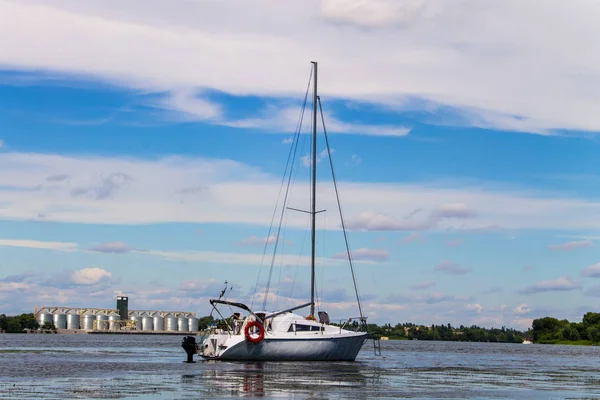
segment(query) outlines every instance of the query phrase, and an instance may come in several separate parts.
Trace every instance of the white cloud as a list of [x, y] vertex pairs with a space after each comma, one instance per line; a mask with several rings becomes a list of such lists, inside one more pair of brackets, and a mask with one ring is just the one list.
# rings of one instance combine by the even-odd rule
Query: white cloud
[[[260, 112], [258, 117], [249, 118], [237, 120], [222, 120], [213, 122], [230, 127], [243, 128], [263, 129], [275, 133], [289, 133], [295, 131], [299, 116], [301, 115], [301, 108], [297, 107], [283, 107], [269, 106]], [[410, 129], [402, 126], [376, 125], [363, 124], [356, 122], [351, 123], [339, 120], [336, 116], [329, 112], [324, 112], [324, 117], [328, 133], [342, 133], [362, 135], [385, 136], [404, 136], [410, 134]]]
[[531, 307], [528, 305], [524, 303], [523, 303], [513, 309], [513, 314], [518, 315], [529, 314], [533, 311]]
[[[29, 312], [37, 305], [61, 305], [77, 307], [114, 307], [114, 296], [124, 294], [128, 295], [135, 300], [135, 309], [151, 309], [197, 311], [200, 316], [210, 313], [208, 298], [217, 296], [223, 287], [223, 281], [212, 279], [194, 279], [178, 281], [171, 284], [136, 281], [135, 286], [123, 287], [114, 283], [118, 278], [113, 271], [113, 277], [104, 277], [96, 284], [75, 284], [62, 277], [45, 283], [40, 276], [29, 277], [26, 283], [19, 277], [0, 278], [0, 300], [9, 306], [2, 308], [7, 313]], [[408, 296], [389, 302], [372, 295], [364, 295], [363, 308], [370, 321], [378, 324], [408, 321], [427, 325], [451, 323], [455, 326], [476, 324], [482, 326], [515, 326], [517, 318], [505, 324], [499, 316], [490, 317], [490, 313], [500, 314], [496, 308], [486, 307], [479, 313], [475, 312], [477, 307], [466, 308], [466, 304], [476, 304], [474, 300], [463, 295], [456, 295], [438, 292], [426, 293], [413, 293]], [[356, 314], [356, 304], [351, 295], [335, 287], [331, 287], [330, 292], [325, 295], [320, 305], [321, 309], [327, 310], [335, 322]], [[279, 304], [294, 305], [305, 302], [301, 296], [285, 297], [280, 293], [271, 293], [269, 295], [269, 302], [278, 300]], [[230, 299], [247, 303], [251, 301], [253, 291], [246, 292], [236, 285], [231, 293]], [[9, 303], [5, 299], [19, 297], [22, 301]], [[257, 298], [261, 299], [264, 293], [260, 292]]]
[[[75, 157], [44, 154], [0, 153], [0, 219], [113, 224], [127, 224], [177, 222], [269, 224], [280, 185], [280, 178], [266, 174], [251, 166], [229, 160], [171, 157], [154, 160], [106, 157]], [[486, 231], [500, 222], [505, 229], [577, 229], [594, 228], [600, 225], [600, 204], [549, 193], [500, 188], [480, 182], [473, 187], [459, 181], [452, 183], [421, 182], [412, 184], [376, 183], [338, 181], [348, 229], [363, 230], [400, 231], [445, 230]], [[336, 210], [335, 193], [330, 181], [318, 182], [319, 208]], [[294, 207], [307, 209], [308, 184], [297, 183], [289, 200]], [[306, 215], [299, 213], [287, 213], [287, 224], [291, 227], [306, 228]], [[328, 216], [327, 229], [339, 229], [338, 216]], [[69, 175], [68, 179], [47, 181], [47, 177]], [[463, 218], [472, 214], [469, 210], [477, 210], [477, 218]], [[452, 206], [447, 204], [468, 204], [469, 208]], [[425, 210], [420, 213], [410, 212], [418, 209]]]
[[440, 271], [455, 275], [464, 275], [472, 271], [469, 267], [460, 266], [462, 265], [446, 260], [434, 267], [434, 271]]
[[423, 0], [407, 0], [403, 1], [387, 0], [368, 1], [360, 0], [323, 0], [320, 4], [320, 12], [323, 18], [330, 20], [334, 22], [360, 26], [368, 28], [380, 28], [393, 25], [407, 23], [431, 10], [431, 6], [434, 2]]
[[[269, 106], [258, 112], [259, 117], [255, 116], [250, 118], [234, 119], [227, 118], [223, 106], [190, 90], [177, 89], [172, 91], [164, 98], [157, 102], [149, 102], [149, 105], [158, 108], [171, 112], [170, 118], [177, 120], [206, 122], [216, 125], [247, 129], [258, 129], [277, 134], [295, 132], [301, 111], [301, 107]], [[363, 124], [356, 122], [352, 123], [340, 120], [330, 112], [325, 112], [324, 116], [328, 133], [334, 133], [381, 136], [404, 136], [409, 134], [410, 129], [402, 126], [378, 125]], [[293, 143], [293, 137], [288, 137], [281, 142], [287, 144]]]
[[593, 242], [590, 240], [583, 240], [581, 241], [573, 241], [555, 245], [550, 245], [547, 247], [551, 250], [556, 250], [569, 251], [581, 248], [593, 247]]
[[58, 182], [63, 181], [69, 178], [69, 175], [67, 174], [59, 174], [55, 175], [47, 176], [46, 181], [51, 182]]
[[350, 123], [338, 120], [333, 115], [326, 115], [326, 125], [328, 132], [337, 133], [347, 133], [363, 135], [384, 136], [405, 136], [410, 133], [410, 129], [402, 126], [371, 125], [356, 123]]
[[556, 291], [568, 291], [577, 289], [581, 288], [581, 284], [575, 281], [569, 277], [560, 277], [560, 278], [553, 280], [536, 281], [534, 284], [523, 289], [520, 292], [524, 294], [532, 294], [541, 292]]
[[362, 163], [362, 158], [355, 154], [352, 154], [350, 159], [351, 163], [355, 164], [357, 165]]
[[[122, 242], [109, 242], [97, 245], [87, 250], [92, 251], [117, 254], [134, 253], [140, 256], [160, 257], [169, 260], [196, 262], [202, 262], [208, 264], [220, 264], [246, 266], [251, 265], [260, 265], [264, 263], [265, 259], [262, 253], [235, 253], [204, 251], [168, 251], [152, 249], [144, 250], [133, 248]], [[59, 242], [48, 242], [24, 240], [11, 240], [5, 239], [0, 241], [0, 246], [4, 245], [18, 247], [67, 251], [83, 251], [77, 243]], [[370, 249], [358, 249], [354, 251], [356, 263], [371, 264], [375, 261], [386, 261], [389, 255], [386, 250]], [[282, 266], [299, 265], [310, 265], [310, 257], [296, 254], [279, 254], [278, 259]], [[347, 258], [344, 253], [340, 253], [332, 258], [322, 258], [319, 263], [326, 266], [342, 265]], [[265, 238], [252, 237], [246, 244], [251, 245], [264, 245]], [[287, 246], [293, 246], [293, 242], [286, 241]], [[275, 237], [271, 236], [269, 241], [274, 243]]]
[[[194, 262], [202, 262], [208, 264], [220, 264], [246, 266], [257, 266], [267, 262], [262, 254], [254, 253], [233, 253], [202, 251], [173, 251], [151, 250], [146, 250], [138, 254], [143, 255], [156, 256], [171, 260]], [[281, 254], [277, 259], [283, 266], [310, 265], [310, 257], [306, 256], [299, 256], [296, 254]], [[344, 261], [336, 259], [322, 258], [319, 263], [326, 266], [331, 265], [339, 265]], [[358, 262], [368, 263], [368, 261], [362, 260], [358, 260]]]
[[[305, 167], [310, 167], [312, 164], [312, 157], [308, 155], [304, 155], [306, 156], [301, 157], [302, 162]], [[319, 163], [328, 156], [328, 154], [327, 149], [323, 149], [317, 156], [316, 160], [318, 164]], [[332, 155], [335, 151], [335, 149], [331, 149], [331, 150]]]
[[31, 286], [31, 284], [24, 283], [22, 282], [4, 282], [0, 281], [0, 293], [11, 292], [15, 292], [28, 291]]
[[346, 225], [349, 229], [373, 231], [398, 231], [423, 230], [431, 228], [432, 224], [430, 220], [420, 221], [409, 219], [398, 220], [386, 214], [369, 211], [360, 213], [357, 217], [350, 219]]
[[461, 296], [447, 295], [440, 292], [434, 292], [423, 296], [416, 296], [415, 301], [419, 303], [433, 304], [447, 302], [456, 302], [463, 301], [467, 299], [465, 296]]
[[533, 318], [515, 318], [510, 321], [510, 324], [518, 329], [526, 330], [532, 328], [532, 326]]
[[94, 246], [88, 250], [92, 251], [107, 253], [120, 254], [124, 254], [129, 252], [135, 250], [125, 243], [118, 241], [117, 242], [113, 242], [101, 243]]
[[472, 303], [474, 304], [469, 304], [465, 305], [465, 309], [470, 311], [474, 311], [480, 314], [484, 307], [477, 303]]
[[293, 143], [294, 139], [293, 137], [289, 137], [284, 139], [280, 142], [283, 144], [289, 144]]
[[29, 248], [42, 249], [57, 250], [62, 251], [75, 251], [78, 247], [77, 243], [69, 242], [51, 242], [45, 241], [27, 240], [5, 239], [0, 239], [0, 246], [17, 247]]
[[[387, 261], [390, 255], [388, 251], [384, 249], [361, 248], [351, 251], [353, 261], [354, 260], [362, 260], [380, 262]], [[347, 260], [348, 257], [346, 252], [336, 253], [333, 257], [334, 259]]]
[[422, 208], [417, 208], [407, 216], [401, 220], [397, 220], [387, 215], [373, 212], [363, 212], [356, 218], [349, 221], [347, 225], [349, 229], [366, 230], [396, 231], [415, 230], [425, 230], [434, 228], [447, 219], [466, 219], [475, 217], [478, 214], [464, 203], [448, 203], [432, 209], [428, 216], [422, 219], [413, 219], [414, 215], [422, 211]]
[[[252, 94], [287, 97], [303, 90], [309, 59], [321, 61], [322, 92], [334, 97], [376, 102], [401, 110], [448, 107], [457, 111], [458, 116], [432, 121], [542, 133], [558, 128], [600, 130], [600, 117], [593, 111], [600, 95], [587, 90], [600, 84], [600, 59], [590, 50], [600, 38], [596, 15], [600, 5], [588, 2], [558, 2], [509, 0], [500, 2], [425, 0], [324, 0], [311, 0], [295, 3], [271, 1], [187, 2], [178, 4], [178, 13], [169, 12], [167, 3], [135, 0], [126, 3], [24, 0], [17, 2], [1, 0], [0, 36], [11, 37], [0, 53], [0, 64], [9, 69], [39, 70], [73, 74], [149, 90], [171, 90], [175, 97], [206, 87], [240, 95]], [[219, 114], [217, 106], [193, 99], [194, 106], [172, 100], [170, 106], [188, 113], [199, 113], [210, 119]], [[258, 17], [268, 12], [278, 17], [267, 21]], [[227, 15], [229, 23], [223, 25], [221, 15]]]
[[477, 215], [476, 211], [469, 208], [466, 204], [462, 203], [452, 203], [448, 204], [444, 204], [434, 211], [434, 215], [438, 218], [457, 218], [461, 219], [466, 218], [472, 218]]
[[411, 233], [402, 239], [401, 238], [401, 243], [407, 244], [405, 243], [411, 243], [417, 241], [423, 241], [423, 238], [419, 232], [411, 232]]
[[251, 236], [240, 241], [236, 244], [247, 246], [263, 246], [266, 244], [270, 245], [275, 243], [277, 238], [275, 235], [272, 235], [268, 237], [263, 237]]
[[155, 103], [154, 105], [168, 109], [174, 109], [183, 114], [183, 117], [189, 120], [214, 121], [222, 120], [223, 110], [219, 105], [197, 96], [192, 90], [180, 89], [181, 90], [172, 91], [170, 96], [159, 103]]
[[71, 272], [71, 281], [76, 284], [85, 285], [90, 285], [98, 283], [104, 279], [113, 277], [111, 276], [113, 275], [109, 272], [100, 268], [94, 267], [90, 268], [87, 268]]
[[581, 275], [587, 277], [600, 277], [600, 263], [596, 263], [598, 264], [591, 265], [585, 268], [581, 271]]

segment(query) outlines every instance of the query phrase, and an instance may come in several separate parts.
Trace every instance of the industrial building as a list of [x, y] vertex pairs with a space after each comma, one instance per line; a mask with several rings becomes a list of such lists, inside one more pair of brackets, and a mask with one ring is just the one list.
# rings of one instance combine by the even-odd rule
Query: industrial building
[[184, 311], [136, 310], [128, 310], [128, 296], [117, 296], [117, 309], [88, 308], [48, 306], [39, 306], [34, 309], [34, 314], [38, 323], [42, 326], [47, 322], [57, 328], [58, 333], [119, 333], [174, 334], [192, 334], [198, 331], [198, 320], [196, 312]]

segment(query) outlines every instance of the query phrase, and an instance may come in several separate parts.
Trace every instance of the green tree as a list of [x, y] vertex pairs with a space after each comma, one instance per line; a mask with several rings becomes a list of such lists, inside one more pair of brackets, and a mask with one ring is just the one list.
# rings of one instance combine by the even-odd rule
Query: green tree
[[594, 342], [596, 342], [600, 341], [600, 327], [597, 325], [593, 326], [591, 326], [587, 328], [587, 335], [588, 339]]
[[7, 326], [7, 332], [10, 333], [21, 333], [24, 331], [23, 330], [19, 321], [15, 318], [9, 318]]
[[7, 331], [8, 325], [8, 319], [6, 315], [5, 314], [1, 314], [0, 317], [0, 331]]
[[600, 322], [600, 313], [591, 312], [587, 312], [583, 317], [583, 325], [587, 327], [599, 324]]
[[580, 335], [578, 331], [575, 327], [569, 326], [568, 327], [564, 327], [561, 332], [563, 338], [567, 340], [575, 341], [580, 340]]
[[199, 317], [198, 326], [198, 330], [202, 330], [207, 329], [209, 325], [210, 325], [215, 321], [213, 317], [211, 316], [205, 316], [200, 318]]
[[47, 321], [41, 327], [41, 329], [48, 331], [52, 331], [57, 329], [55, 327], [51, 322]]
[[545, 318], [534, 319], [532, 323], [532, 333], [534, 341], [538, 341], [551, 335], [558, 332], [559, 328], [561, 327], [561, 323], [558, 319], [551, 317], [543, 317]]

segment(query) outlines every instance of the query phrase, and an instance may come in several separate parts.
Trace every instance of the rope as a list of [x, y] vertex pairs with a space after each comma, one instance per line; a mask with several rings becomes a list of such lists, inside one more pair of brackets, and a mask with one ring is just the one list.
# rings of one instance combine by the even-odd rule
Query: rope
[[363, 314], [359, 290], [357, 285], [352, 257], [350, 250], [349, 242], [345, 226], [342, 209], [340, 201], [335, 172], [331, 155], [331, 151], [327, 134], [323, 112], [320, 97], [317, 97], [320, 111], [322, 124], [325, 138], [332, 175], [338, 206], [344, 237], [347, 253], [351, 271], [354, 287], [361, 319], [361, 323], [364, 317]]

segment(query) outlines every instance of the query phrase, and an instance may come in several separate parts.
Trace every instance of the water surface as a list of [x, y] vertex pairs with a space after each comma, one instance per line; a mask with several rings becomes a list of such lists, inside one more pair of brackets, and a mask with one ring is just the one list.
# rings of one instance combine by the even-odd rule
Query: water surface
[[355, 362], [259, 362], [208, 362], [184, 363], [185, 353], [180, 346], [182, 336], [98, 335], [16, 335], [0, 334], [0, 399], [189, 399], [241, 397], [250, 398], [338, 399], [357, 398], [395, 399], [399, 398], [426, 399], [462, 398], [471, 399], [600, 399], [600, 347], [413, 341], [381, 341], [384, 358], [375, 356], [370, 341], [366, 344]]

